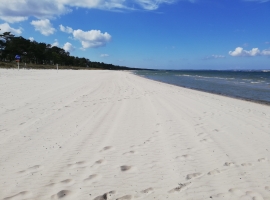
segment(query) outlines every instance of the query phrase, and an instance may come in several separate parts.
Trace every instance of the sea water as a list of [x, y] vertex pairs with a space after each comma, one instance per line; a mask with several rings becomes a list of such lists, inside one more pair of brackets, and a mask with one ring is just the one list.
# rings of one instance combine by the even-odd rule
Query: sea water
[[141, 71], [136, 71], [135, 74], [154, 80], [171, 84], [184, 87], [208, 92], [248, 100], [269, 104], [270, 104], [270, 70], [252, 71], [229, 71], [207, 70], [143, 70]]

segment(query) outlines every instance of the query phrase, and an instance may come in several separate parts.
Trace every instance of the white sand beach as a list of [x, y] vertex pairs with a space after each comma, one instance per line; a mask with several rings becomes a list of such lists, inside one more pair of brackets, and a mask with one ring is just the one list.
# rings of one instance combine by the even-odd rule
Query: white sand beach
[[157, 82], [140, 77], [124, 71], [89, 71], [53, 70], [14, 70], [0, 69], [0, 200], [46, 200], [50, 199], [95, 200], [111, 199], [124, 200], [134, 199], [159, 200], [244, 199], [257, 200], [270, 199], [270, 106], [197, 91]]

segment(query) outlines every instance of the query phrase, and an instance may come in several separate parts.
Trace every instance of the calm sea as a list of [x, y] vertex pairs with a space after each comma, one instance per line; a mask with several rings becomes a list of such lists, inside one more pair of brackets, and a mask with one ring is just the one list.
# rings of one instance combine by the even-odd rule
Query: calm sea
[[263, 103], [270, 104], [270, 70], [254, 71], [226, 71], [204, 70], [199, 71], [195, 70], [179, 70], [167, 71], [163, 70], [155, 71], [146, 70], [144, 71], [136, 71], [135, 74], [151, 79], [175, 85], [184, 87], [228, 96], [238, 98], [259, 102]]

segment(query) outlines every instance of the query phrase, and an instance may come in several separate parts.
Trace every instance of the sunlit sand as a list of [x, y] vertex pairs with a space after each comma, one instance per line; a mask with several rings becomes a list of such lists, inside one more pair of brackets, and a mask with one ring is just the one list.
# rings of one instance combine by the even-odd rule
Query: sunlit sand
[[268, 106], [188, 89], [157, 82], [139, 77], [129, 72], [115, 71], [89, 71], [53, 70], [0, 70], [0, 199], [36, 199], [40, 200], [57, 199], [93, 199], [97, 200], [110, 199], [126, 200], [133, 199], [177, 200], [184, 199], [270, 199], [270, 107]]

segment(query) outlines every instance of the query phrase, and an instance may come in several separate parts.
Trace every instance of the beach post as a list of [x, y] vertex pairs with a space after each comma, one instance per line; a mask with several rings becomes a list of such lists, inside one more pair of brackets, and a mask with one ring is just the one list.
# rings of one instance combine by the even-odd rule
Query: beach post
[[18, 64], [18, 69], [19, 71], [19, 66], [20, 56], [18, 55], [15, 56], [16, 61]]
[[[23, 52], [23, 55], [27, 55], [27, 52]], [[26, 69], [26, 60], [25, 62], [25, 65], [24, 65]]]

